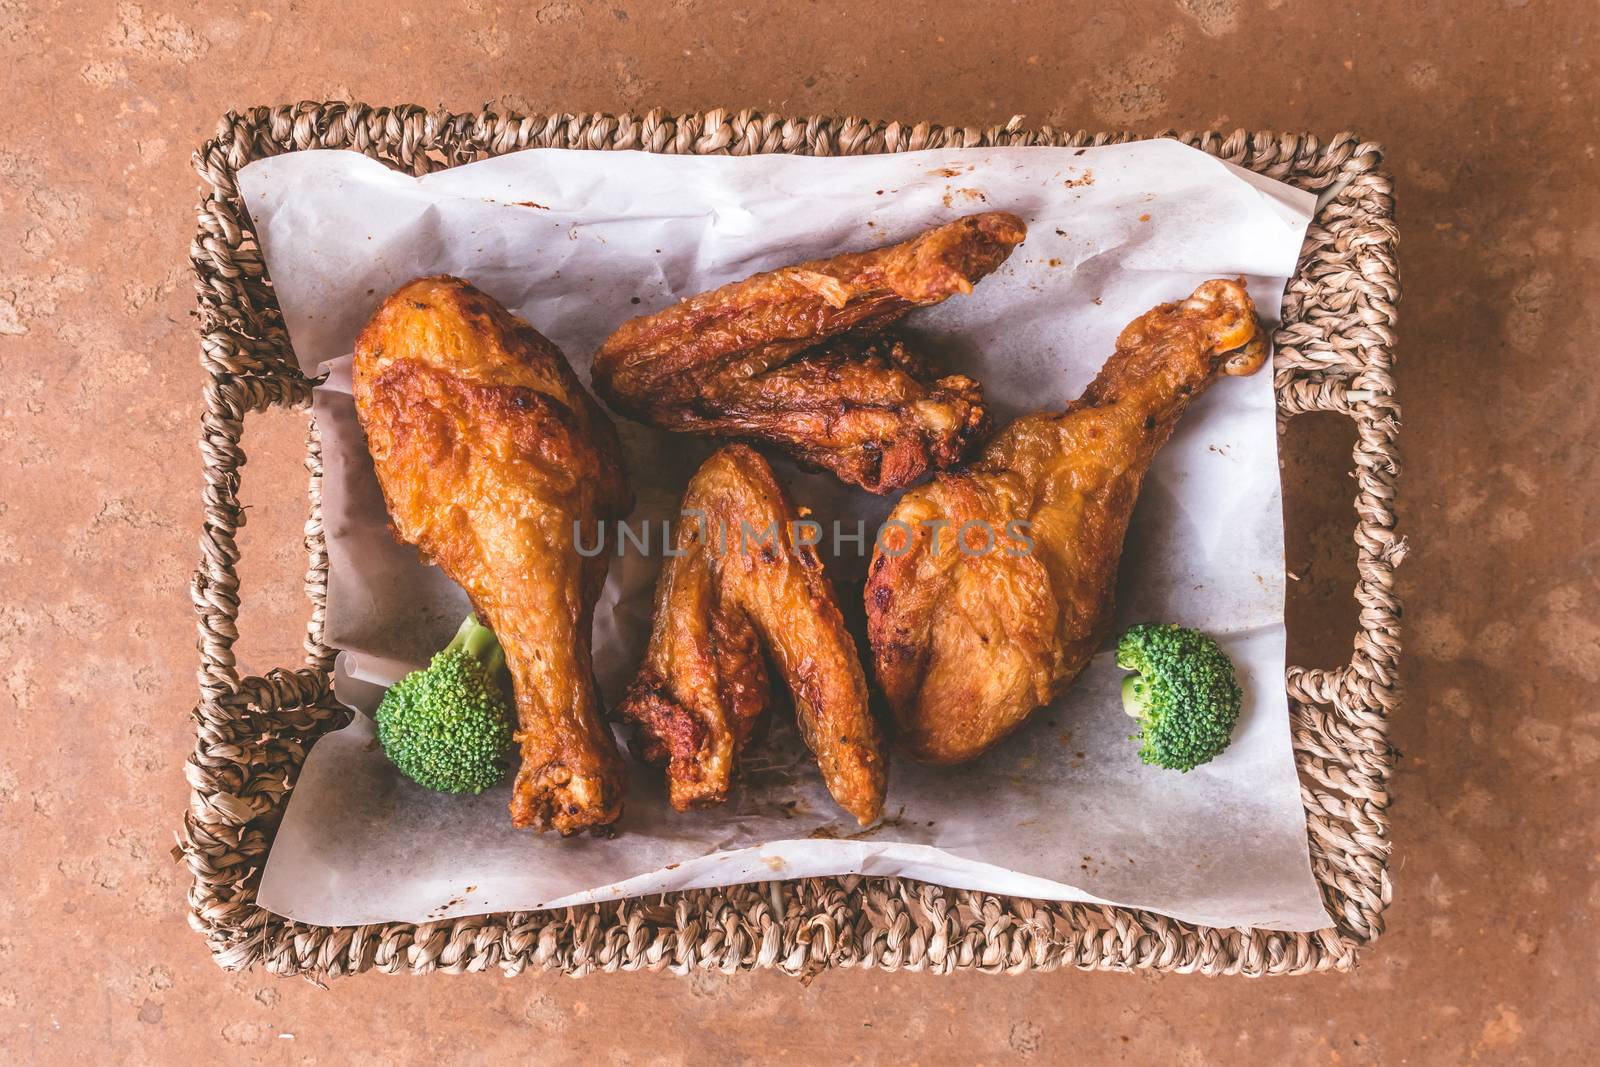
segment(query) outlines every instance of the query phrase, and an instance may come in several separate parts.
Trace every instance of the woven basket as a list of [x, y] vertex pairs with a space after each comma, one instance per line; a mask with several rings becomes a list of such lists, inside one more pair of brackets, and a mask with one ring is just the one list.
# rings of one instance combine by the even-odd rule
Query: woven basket
[[1336, 411], [1354, 419], [1359, 624], [1349, 665], [1332, 671], [1288, 667], [1286, 679], [1313, 867], [1335, 925], [1309, 934], [1203, 927], [1140, 910], [1009, 898], [898, 879], [849, 877], [731, 886], [549, 911], [487, 915], [427, 924], [321, 927], [285, 920], [256, 906], [256, 885], [297, 771], [314, 739], [348, 720], [329, 690], [333, 651], [322, 642], [327, 557], [320, 522], [320, 450], [314, 423], [308, 434], [307, 592], [311, 603], [303, 664], [240, 678], [232, 651], [239, 608], [240, 442], [245, 414], [274, 406], [307, 410], [312, 384], [297, 368], [274, 293], [234, 181], [238, 169], [258, 158], [303, 149], [353, 149], [414, 175], [531, 147], [740, 155], [771, 152], [848, 155], [950, 147], [1109, 144], [1136, 137], [1003, 127], [954, 128], [831, 118], [788, 119], [751, 112], [664, 116], [450, 114], [421, 108], [310, 102], [228, 114], [194, 158], [206, 188], [191, 256], [197, 284], [205, 384], [200, 442], [205, 474], [202, 558], [192, 586], [201, 655], [196, 748], [185, 769], [193, 793], [180, 838], [193, 879], [190, 921], [226, 969], [261, 964], [273, 973], [327, 978], [364, 971], [594, 971], [776, 968], [807, 977], [834, 965], [920, 970], [1149, 969], [1268, 975], [1351, 968], [1359, 948], [1379, 934], [1391, 891], [1388, 873], [1388, 715], [1397, 707], [1398, 616], [1392, 573], [1405, 551], [1394, 530], [1396, 407], [1392, 369], [1397, 281], [1390, 178], [1379, 170], [1381, 150], [1350, 135], [1168, 134], [1192, 146], [1322, 196], [1283, 309], [1273, 368], [1281, 420], [1306, 411]]

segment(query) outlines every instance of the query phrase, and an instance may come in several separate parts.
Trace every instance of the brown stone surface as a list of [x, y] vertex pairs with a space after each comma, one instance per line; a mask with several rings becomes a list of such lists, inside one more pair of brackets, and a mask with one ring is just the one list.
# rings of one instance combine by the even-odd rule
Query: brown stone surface
[[[734, 1059], [1207, 1063], [1570, 1063], [1593, 1054], [1597, 963], [1600, 598], [1597, 593], [1594, 339], [1599, 333], [1594, 7], [1583, 2], [1317, 4], [1304, 0], [1192, 0], [1146, 4], [970, 3], [941, 14], [898, 3], [711, 4], [710, 0], [469, 3], [456, 12], [364, 1], [341, 15], [304, 5], [0, 0], [0, 42], [9, 106], [0, 152], [0, 638], [0, 1060], [10, 1063], [486, 1063], [520, 1057], [607, 1062], [720, 1062]], [[1395, 897], [1387, 932], [1353, 975], [1265, 981], [1066, 973], [1014, 977], [827, 974], [807, 988], [778, 975], [358, 978], [331, 988], [217, 970], [184, 922], [185, 871], [167, 856], [186, 797], [194, 639], [187, 594], [198, 524], [197, 353], [186, 259], [196, 192], [188, 154], [230, 106], [349, 95], [384, 102], [574, 110], [737, 106], [981, 124], [1009, 117], [1083, 128], [1355, 129], [1387, 145], [1402, 210], [1403, 526], [1414, 552], [1403, 570], [1409, 702], [1396, 722]], [[304, 605], [298, 590], [301, 416], [259, 417], [249, 434], [243, 666], [252, 671], [295, 659]], [[1293, 433], [1291, 561], [1309, 576], [1293, 607], [1296, 646], [1310, 663], [1340, 662], [1352, 619], [1343, 425], [1328, 421]], [[1336, 492], [1296, 490], [1313, 475]]]

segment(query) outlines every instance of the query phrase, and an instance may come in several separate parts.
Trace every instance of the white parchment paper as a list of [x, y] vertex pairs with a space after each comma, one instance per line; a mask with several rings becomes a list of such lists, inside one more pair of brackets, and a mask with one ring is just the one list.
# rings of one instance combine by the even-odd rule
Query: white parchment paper
[[[328, 376], [314, 398], [324, 449], [324, 521], [330, 557], [327, 640], [342, 650], [336, 692], [369, 715], [383, 689], [445, 642], [468, 608], [462, 592], [392, 538], [348, 392], [348, 355], [359, 330], [386, 294], [416, 275], [452, 272], [487, 290], [557, 342], [586, 381], [592, 351], [622, 320], [762, 269], [892, 241], [973, 210], [1008, 209], [1028, 221], [1028, 241], [971, 295], [914, 314], [907, 324], [946, 365], [980, 378], [999, 419], [1067, 403], [1090, 380], [1131, 318], [1216, 276], [1244, 275], [1264, 317], [1276, 315], [1312, 209], [1311, 197], [1167, 140], [1093, 149], [990, 149], [819, 159], [774, 155], [740, 158], [533, 150], [413, 179], [352, 152], [296, 152], [254, 162], [239, 176], [302, 367]], [[897, 875], [1006, 894], [1131, 905], [1202, 923], [1307, 930], [1329, 925], [1311, 874], [1284, 693], [1282, 524], [1272, 383], [1266, 371], [1247, 379], [1225, 379], [1195, 405], [1149, 473], [1132, 526], [1119, 585], [1120, 623], [1168, 619], [1218, 634], [1238, 665], [1247, 703], [1230, 750], [1187, 776], [1139, 764], [1117, 693], [1121, 675], [1104, 652], [1068, 694], [975, 764], [936, 769], [894, 759], [884, 822], [863, 832], [834, 806], [790, 724], [780, 723], [746, 762], [744, 780], [724, 809], [684, 815], [669, 810], [658, 773], [632, 764], [626, 811], [613, 840], [515, 832], [505, 813], [509, 784], [469, 799], [433, 795], [401, 778], [381, 754], [366, 714], [313, 747], [293, 793], [259, 889], [262, 907], [321, 925], [428, 920], [775, 878], [846, 874]], [[660, 546], [616, 560], [596, 618], [596, 672], [608, 705], [618, 699], [642, 652]], [[682, 488], [711, 445], [619, 420], [642, 520], [675, 517]], [[877, 524], [891, 504], [778, 461], [776, 470], [817, 519]], [[848, 611], [858, 604], [866, 557], [858, 544], [821, 545]]]

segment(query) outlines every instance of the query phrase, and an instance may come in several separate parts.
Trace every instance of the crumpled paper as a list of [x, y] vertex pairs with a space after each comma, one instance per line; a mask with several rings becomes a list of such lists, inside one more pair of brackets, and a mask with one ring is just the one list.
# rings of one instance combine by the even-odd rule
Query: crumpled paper
[[[972, 294], [914, 314], [907, 324], [945, 364], [981, 380], [998, 419], [1067, 403], [1092, 378], [1127, 321], [1215, 276], [1244, 276], [1264, 318], [1275, 317], [1314, 203], [1310, 196], [1173, 142], [1160, 140], [1091, 149], [973, 149], [843, 158], [682, 156], [558, 150], [527, 151], [412, 179], [353, 152], [299, 151], [254, 162], [238, 176], [302, 367], [327, 376], [313, 402], [323, 441], [323, 516], [330, 559], [326, 640], [342, 650], [335, 692], [365, 714], [313, 747], [296, 785], [261, 882], [258, 903], [279, 914], [320, 925], [433, 920], [767, 879], [846, 874], [893, 875], [1018, 896], [1129, 905], [1211, 925], [1308, 930], [1330, 925], [1311, 872], [1284, 691], [1283, 549], [1274, 401], [1269, 372], [1223, 381], [1196, 403], [1150, 471], [1134, 518], [1119, 581], [1119, 621], [1172, 620], [1216, 634], [1237, 663], [1247, 702], [1230, 750], [1187, 776], [1140, 764], [1118, 696], [1121, 674], [1104, 651], [1066, 695], [973, 765], [937, 769], [894, 758], [885, 819], [864, 831], [834, 806], [790, 722], [777, 721], [724, 808], [681, 815], [668, 808], [658, 772], [631, 763], [627, 808], [613, 840], [513, 831], [505, 811], [510, 784], [468, 798], [434, 795], [401, 778], [378, 749], [369, 717], [385, 685], [428, 660], [468, 610], [464, 594], [392, 537], [349, 395], [348, 355], [359, 330], [386, 294], [416, 275], [447, 272], [467, 278], [519, 312], [560, 346], [585, 381], [593, 350], [620, 321], [763, 269], [889, 242], [974, 210], [1009, 209], [1028, 221], [1028, 241]], [[596, 671], [607, 705], [615, 703], [642, 654], [660, 545], [615, 559], [594, 629]], [[683, 485], [713, 445], [619, 420], [642, 521], [675, 518]], [[825, 526], [873, 530], [892, 504], [777, 461], [778, 475]], [[825, 535], [822, 550], [848, 610], [859, 598], [866, 553]]]

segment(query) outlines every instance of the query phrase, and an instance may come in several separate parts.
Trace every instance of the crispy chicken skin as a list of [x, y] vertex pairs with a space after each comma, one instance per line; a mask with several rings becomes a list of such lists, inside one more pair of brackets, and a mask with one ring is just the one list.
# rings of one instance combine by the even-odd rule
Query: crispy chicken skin
[[1241, 283], [1213, 279], [1184, 301], [1159, 306], [1128, 325], [1093, 384], [1063, 412], [1028, 414], [1001, 431], [971, 466], [913, 490], [900, 499], [872, 560], [865, 596], [876, 673], [898, 727], [900, 744], [917, 759], [954, 764], [974, 758], [1020, 725], [1032, 710], [1051, 701], [1075, 680], [1098, 648], [1112, 620], [1114, 583], [1127, 525], [1145, 472], [1191, 402], [1221, 374], [1246, 376], [1262, 366], [1268, 350], [1249, 297]]
[[626, 771], [599, 708], [591, 666], [591, 617], [609, 565], [603, 553], [585, 559], [576, 551], [575, 530], [581, 526], [584, 545], [596, 543], [598, 522], [624, 517], [633, 505], [614, 428], [553, 344], [490, 297], [460, 279], [443, 276], [412, 280], [385, 301], [358, 339], [353, 366], [353, 394], [397, 537], [416, 546], [467, 592], [480, 618], [495, 631], [503, 647], [513, 683], [521, 758], [510, 807], [514, 825], [569, 833], [614, 821], [620, 813]]
[[658, 428], [771, 443], [847, 482], [880, 494], [904, 487], [929, 470], [951, 466], [987, 426], [979, 383], [959, 374], [938, 378], [898, 340], [839, 339], [847, 330], [863, 336], [881, 330], [914, 309], [966, 292], [1000, 265], [1027, 234], [1022, 220], [1006, 212], [967, 216], [898, 244], [766, 272], [681, 302], [655, 314], [628, 320], [609, 337], [594, 358], [595, 390], [616, 410]]
[[770, 688], [763, 648], [790, 692], [801, 734], [817, 758], [827, 788], [839, 805], [865, 825], [880, 815], [886, 786], [886, 760], [879, 730], [867, 707], [867, 686], [855, 644], [846, 629], [834, 593], [808, 537], [795, 535], [798, 515], [764, 459], [749, 447], [729, 444], [704, 462], [686, 489], [674, 549], [658, 579], [652, 633], [643, 663], [621, 706], [621, 714], [639, 726], [633, 749], [645, 762], [666, 767], [670, 801], [680, 812], [725, 801], [737, 763], [769, 701]]

